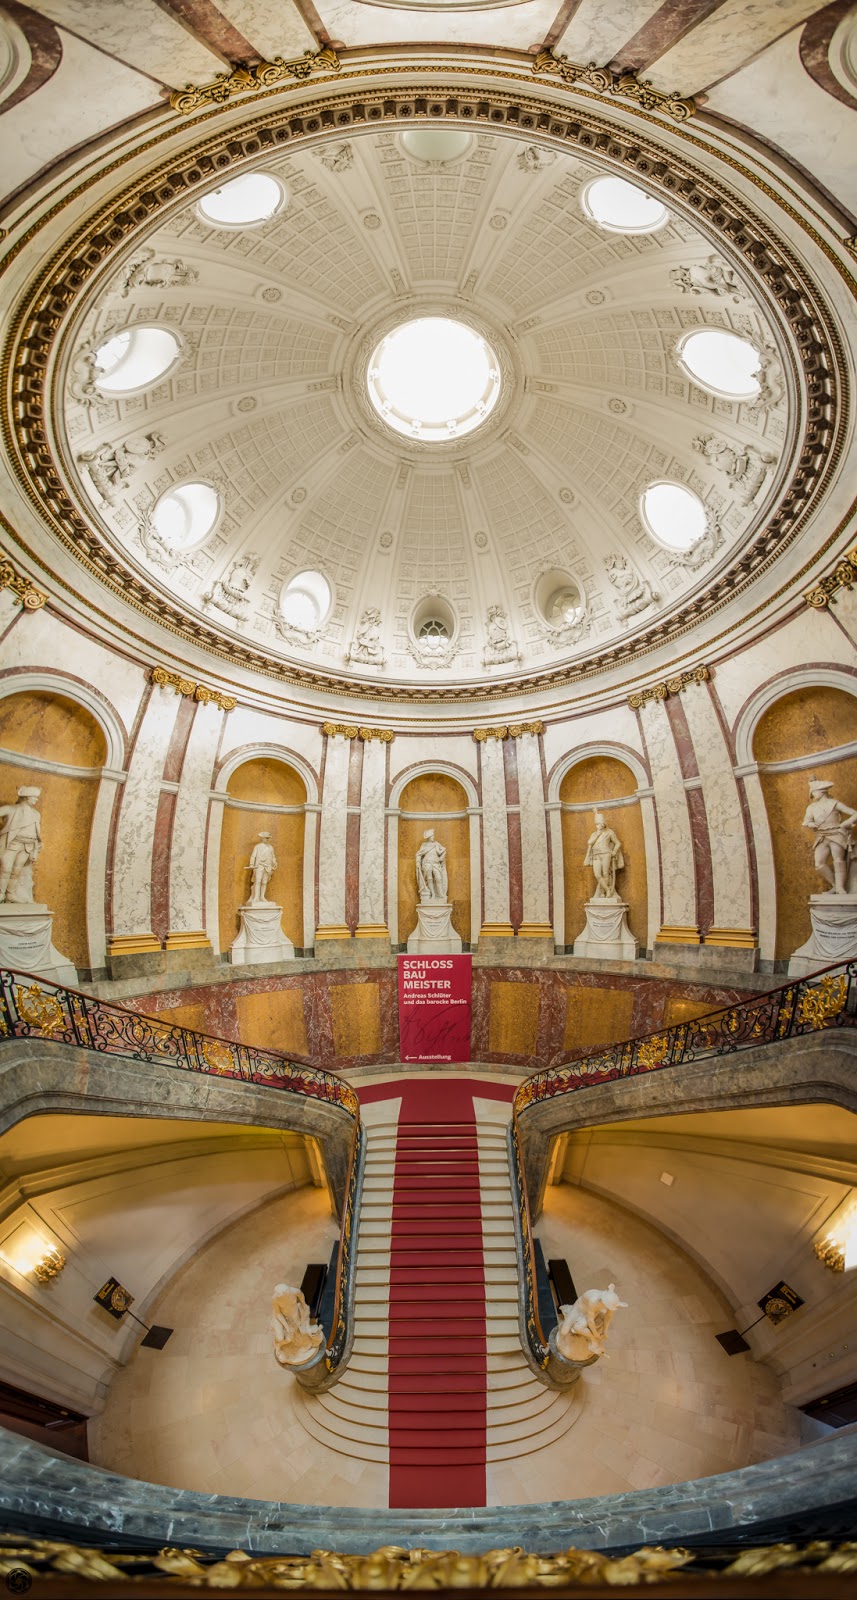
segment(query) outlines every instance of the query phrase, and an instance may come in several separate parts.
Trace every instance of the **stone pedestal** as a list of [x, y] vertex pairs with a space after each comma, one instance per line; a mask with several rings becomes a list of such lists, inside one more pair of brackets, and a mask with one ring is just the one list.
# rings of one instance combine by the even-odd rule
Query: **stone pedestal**
[[73, 964], [55, 948], [52, 942], [52, 922], [54, 913], [43, 903], [0, 903], [0, 964], [13, 970], [34, 973], [61, 985], [77, 986], [78, 974]]
[[240, 906], [241, 930], [231, 946], [230, 957], [232, 964], [272, 963], [294, 959], [295, 951], [293, 944], [284, 934], [281, 925], [282, 907], [273, 903], [259, 902]]
[[585, 903], [586, 927], [573, 943], [573, 956], [592, 959], [632, 961], [636, 959], [637, 945], [627, 925], [628, 904], [619, 900], [594, 899]]
[[857, 893], [844, 894], [825, 893], [811, 896], [809, 901], [812, 935], [791, 957], [788, 970], [789, 977], [802, 977], [822, 967], [857, 957]]
[[417, 906], [418, 925], [407, 940], [407, 950], [409, 954], [456, 954], [462, 952], [462, 940], [452, 927], [451, 920], [452, 907], [450, 903], [436, 902], [427, 902]]

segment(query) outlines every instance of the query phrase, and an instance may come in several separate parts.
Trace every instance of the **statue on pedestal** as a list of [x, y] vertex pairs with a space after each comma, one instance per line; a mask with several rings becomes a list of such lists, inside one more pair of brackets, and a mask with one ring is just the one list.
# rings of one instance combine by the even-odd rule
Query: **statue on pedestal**
[[0, 807], [0, 819], [5, 819], [0, 827], [0, 903], [32, 904], [34, 900], [33, 867], [41, 849], [41, 819], [35, 803], [40, 797], [40, 788], [20, 787], [17, 791], [17, 801], [13, 805]]
[[417, 906], [417, 926], [407, 940], [408, 954], [458, 954], [462, 948], [462, 940], [451, 923], [452, 907], [448, 899], [449, 889], [445, 847], [435, 839], [434, 828], [425, 830], [422, 843], [416, 853], [415, 864], [419, 902]]
[[267, 887], [278, 864], [269, 832], [261, 831], [251, 853], [250, 862], [244, 870], [252, 874], [249, 898], [238, 910], [241, 926], [239, 934], [232, 944], [230, 953], [233, 964], [259, 963], [266, 964], [293, 959], [295, 954], [294, 945], [282, 930], [282, 906], [267, 899]]
[[621, 1302], [612, 1282], [605, 1291], [590, 1289], [581, 1294], [571, 1306], [560, 1306], [559, 1313], [561, 1320], [556, 1337], [557, 1349], [569, 1361], [585, 1361], [605, 1354], [605, 1341], [616, 1309], [627, 1307], [627, 1302]]
[[802, 826], [813, 830], [815, 835], [814, 860], [816, 869], [830, 886], [826, 894], [845, 895], [849, 893], [849, 864], [856, 854], [850, 832], [857, 820], [857, 812], [832, 796], [833, 782], [812, 779], [809, 785], [811, 800], [804, 817]]
[[259, 832], [258, 843], [254, 846], [248, 866], [245, 870], [252, 873], [251, 890], [247, 905], [267, 903], [267, 886], [278, 864], [274, 850], [270, 842], [270, 832]]
[[424, 832], [423, 841], [416, 854], [416, 874], [420, 903], [434, 902], [447, 903], [448, 895], [448, 875], [445, 863], [446, 857], [446, 848], [435, 840], [433, 828]]
[[573, 943], [573, 955], [600, 960], [636, 960], [637, 944], [627, 924], [628, 905], [621, 897], [616, 886], [617, 872], [625, 867], [625, 861], [621, 843], [615, 832], [607, 825], [601, 812], [596, 810], [594, 814], [595, 828], [587, 842], [583, 866], [591, 867], [595, 878], [594, 894], [584, 904], [586, 926]]
[[309, 1308], [302, 1292], [285, 1284], [279, 1284], [274, 1289], [273, 1306], [274, 1355], [278, 1363], [284, 1366], [300, 1365], [310, 1360], [316, 1353], [324, 1340], [324, 1333], [320, 1325], [311, 1321]]
[[602, 814], [596, 810], [594, 818], [596, 826], [588, 841], [584, 865], [592, 867], [596, 883], [593, 899], [617, 901], [619, 897], [616, 890], [616, 872], [625, 866], [621, 844], [615, 832], [607, 826]]

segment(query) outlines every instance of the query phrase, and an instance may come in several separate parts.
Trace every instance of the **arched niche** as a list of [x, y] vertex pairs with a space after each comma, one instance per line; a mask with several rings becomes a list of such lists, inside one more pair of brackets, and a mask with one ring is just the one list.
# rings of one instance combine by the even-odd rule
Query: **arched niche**
[[415, 857], [426, 829], [434, 826], [436, 839], [445, 847], [453, 925], [466, 947], [471, 941], [471, 901], [470, 820], [467, 814], [468, 798], [463, 785], [446, 773], [430, 772], [417, 775], [403, 786], [399, 800], [398, 856], [398, 919], [399, 941], [404, 944], [417, 925], [416, 907], [418, 902], [415, 868]]
[[247, 901], [251, 879], [247, 867], [260, 830], [269, 832], [278, 864], [268, 889], [268, 899], [283, 906], [282, 927], [297, 949], [305, 948], [303, 905], [306, 785], [301, 775], [286, 760], [267, 755], [249, 759], [232, 770], [225, 787], [230, 800], [225, 804], [220, 843], [219, 878], [219, 926], [221, 950], [228, 950], [240, 930], [238, 907]]
[[[18, 786], [39, 787], [43, 845], [34, 873], [35, 898], [53, 911], [53, 943], [77, 968], [91, 968], [87, 897], [91, 838], [101, 775], [107, 755], [106, 735], [90, 711], [74, 700], [51, 691], [27, 689], [0, 698], [0, 751], [20, 755], [20, 760], [0, 764], [0, 804], [14, 803]], [[96, 886], [103, 901], [103, 882]]]
[[604, 754], [594, 754], [571, 765], [560, 782], [559, 796], [562, 805], [563, 877], [565, 912], [565, 939], [568, 949], [585, 927], [585, 903], [594, 893], [594, 879], [590, 868], [583, 866], [588, 840], [594, 828], [594, 810], [600, 810], [621, 841], [625, 866], [618, 876], [617, 891], [629, 905], [628, 922], [632, 933], [642, 948], [646, 949], [648, 926], [648, 888], [643, 820], [638, 802], [615, 805], [616, 801], [632, 799], [637, 793], [638, 777], [623, 760]]
[[[810, 936], [809, 897], [827, 888], [813, 863], [814, 835], [801, 827], [809, 801], [809, 779], [814, 777], [834, 783], [834, 796], [857, 810], [857, 693], [827, 684], [809, 684], [785, 693], [764, 711], [755, 726], [752, 746], [768, 820], [772, 852], [776, 907], [775, 960], [786, 960]], [[855, 752], [833, 760], [824, 759], [827, 752], [840, 752], [851, 744]]]

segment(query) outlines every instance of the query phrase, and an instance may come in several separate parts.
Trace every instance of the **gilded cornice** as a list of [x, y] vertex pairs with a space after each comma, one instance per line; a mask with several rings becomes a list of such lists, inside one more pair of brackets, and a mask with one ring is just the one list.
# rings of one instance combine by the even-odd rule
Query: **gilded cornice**
[[634, 709], [641, 709], [647, 701], [663, 701], [671, 696], [679, 693], [690, 684], [707, 682], [711, 676], [709, 668], [704, 663], [690, 670], [674, 675], [656, 684], [635, 692], [628, 696], [628, 705]]
[[535, 721], [527, 723], [520, 723], [475, 729], [473, 735], [474, 740], [481, 743], [492, 739], [500, 741], [510, 738], [517, 739], [525, 735], [541, 735], [544, 731], [544, 725], [542, 721]]
[[265, 60], [250, 68], [240, 65], [230, 73], [221, 73], [210, 83], [197, 86], [189, 83], [184, 90], [174, 91], [170, 97], [170, 106], [181, 115], [189, 115], [209, 106], [219, 106], [241, 93], [260, 88], [266, 89], [281, 84], [285, 81], [304, 81], [316, 72], [339, 72], [341, 64], [333, 48], [326, 47], [319, 51], [307, 50], [301, 57], [285, 60], [279, 56], [270, 61]]
[[386, 729], [379, 729], [348, 724], [344, 725], [332, 722], [325, 722], [321, 727], [322, 734], [328, 737], [341, 737], [347, 740], [359, 739], [365, 742], [377, 740], [383, 743], [392, 743], [395, 737], [394, 731]]
[[684, 122], [696, 113], [695, 99], [656, 89], [649, 80], [639, 80], [634, 72], [613, 73], [609, 68], [599, 68], [593, 63], [586, 65], [569, 61], [567, 55], [555, 56], [551, 50], [541, 50], [533, 60], [533, 73], [557, 75], [568, 86], [585, 85], [602, 94], [615, 95], [629, 99], [648, 111], [660, 112], [677, 122]]
[[[222, 128], [203, 114], [199, 120], [210, 131], [179, 156], [164, 159], [155, 189], [148, 170], [80, 225], [30, 285], [12, 316], [2, 375], [10, 373], [16, 398], [14, 417], [4, 411], [2, 423], [12, 467], [44, 523], [87, 570], [126, 603], [180, 638], [237, 667], [302, 688], [358, 699], [417, 704], [465, 704], [562, 688], [631, 662], [688, 634], [765, 572], [804, 526], [838, 465], [847, 423], [846, 373], [837, 329], [817, 289], [783, 238], [719, 181], [673, 147], [667, 156], [645, 127], [664, 128], [641, 107], [628, 103], [640, 125], [629, 129], [604, 116], [594, 94], [572, 87], [561, 98], [529, 97], [517, 68], [417, 63], [428, 81], [421, 92], [397, 90], [392, 114], [388, 89], [377, 81], [402, 67], [350, 68], [347, 82], [314, 99], [295, 101], [285, 122], [281, 111], [254, 104], [273, 92], [261, 88], [229, 110], [250, 113], [242, 126]], [[724, 236], [723, 249], [744, 259], [743, 269], [791, 328], [790, 357], [795, 375], [802, 366], [809, 397], [799, 420], [803, 431], [787, 453], [794, 466], [788, 489], [735, 563], [666, 618], [566, 667], [551, 666], [496, 683], [439, 685], [368, 683], [330, 669], [274, 659], [261, 650], [222, 636], [201, 619], [190, 620], [135, 569], [129, 569], [71, 502], [49, 444], [44, 373], [62, 357], [70, 321], [95, 274], [115, 271], [115, 254], [141, 241], [162, 210], [168, 212], [248, 160], [334, 126], [341, 131], [392, 117], [466, 119], [469, 126], [532, 128], [540, 139], [562, 151], [602, 149], [629, 174], [637, 168], [650, 185]], [[841, 274], [846, 270], [839, 253], [786, 202], [732, 155], [716, 152], [720, 164], [736, 170], [779, 205], [787, 218], [808, 234]], [[434, 103], [430, 76], [462, 74], [490, 81], [477, 92], [448, 87]], [[768, 598], [717, 637], [725, 639], [771, 605]], [[40, 222], [14, 242], [7, 261], [34, 236]], [[670, 136], [704, 147], [702, 142], [676, 127]], [[166, 133], [140, 147], [152, 152]], [[87, 188], [82, 183], [69, 198], [81, 199]], [[505, 75], [507, 91], [495, 85]]]
[[160, 665], [151, 668], [151, 682], [158, 686], [172, 688], [175, 693], [203, 704], [213, 704], [227, 713], [235, 708], [237, 702], [236, 698], [215, 690]]
[[37, 589], [27, 577], [18, 571], [11, 561], [6, 558], [0, 558], [0, 591], [7, 588], [12, 591], [26, 611], [35, 611], [45, 605], [47, 597], [43, 592]]
[[821, 579], [819, 583], [807, 592], [804, 597], [807, 605], [816, 609], [824, 609], [834, 602], [839, 588], [852, 588], [857, 582], [857, 546], [855, 546], [839, 560], [833, 572]]

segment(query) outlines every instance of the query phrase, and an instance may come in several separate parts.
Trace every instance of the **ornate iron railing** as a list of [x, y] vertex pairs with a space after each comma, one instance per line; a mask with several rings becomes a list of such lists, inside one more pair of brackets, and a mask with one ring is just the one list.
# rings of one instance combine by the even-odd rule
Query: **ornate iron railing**
[[699, 1018], [613, 1045], [605, 1050], [576, 1059], [565, 1056], [522, 1082], [514, 1098], [510, 1146], [523, 1260], [524, 1320], [530, 1354], [540, 1368], [547, 1367], [550, 1351], [539, 1319], [531, 1212], [522, 1157], [519, 1117], [540, 1102], [610, 1081], [736, 1053], [770, 1043], [833, 1028], [857, 1026], [857, 960], [829, 968], [765, 994], [710, 1013]]
[[354, 1119], [342, 1215], [332, 1330], [323, 1356], [327, 1371], [334, 1372], [347, 1352], [353, 1257], [356, 1241], [356, 1210], [364, 1135], [356, 1093], [344, 1080], [307, 1062], [192, 1030], [60, 986], [34, 975], [0, 969], [0, 1039], [38, 1039], [62, 1043], [110, 1055], [280, 1090], [339, 1107]]

